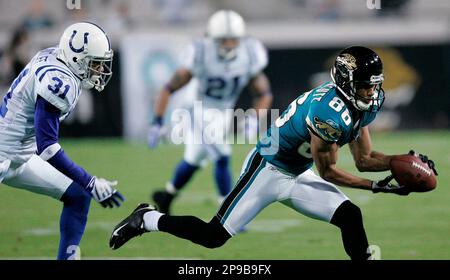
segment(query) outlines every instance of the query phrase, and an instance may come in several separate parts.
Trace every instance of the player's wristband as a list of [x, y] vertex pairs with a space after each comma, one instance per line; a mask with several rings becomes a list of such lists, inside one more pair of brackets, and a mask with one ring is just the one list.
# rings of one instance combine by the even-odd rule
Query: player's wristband
[[159, 116], [155, 116], [153, 120], [153, 124], [156, 124], [162, 126], [163, 122], [163, 117]]

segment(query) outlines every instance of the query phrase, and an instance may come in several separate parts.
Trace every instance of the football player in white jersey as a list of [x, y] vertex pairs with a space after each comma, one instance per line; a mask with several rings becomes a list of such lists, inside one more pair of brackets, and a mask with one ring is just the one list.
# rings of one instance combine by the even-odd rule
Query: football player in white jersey
[[262, 71], [266, 67], [268, 62], [267, 51], [261, 42], [257, 39], [245, 36], [245, 22], [239, 14], [230, 10], [219, 10], [210, 17], [207, 27], [206, 37], [196, 40], [188, 47], [183, 64], [175, 73], [169, 82], [159, 93], [155, 108], [155, 117], [148, 135], [148, 144], [152, 149], [158, 144], [161, 133], [162, 121], [171, 93], [181, 88], [195, 78], [198, 83], [197, 101], [200, 101], [203, 109], [199, 115], [194, 116], [193, 126], [187, 137], [184, 158], [178, 165], [171, 181], [167, 183], [165, 190], [153, 193], [153, 199], [162, 213], [168, 213], [173, 199], [192, 177], [206, 158], [215, 161], [214, 177], [220, 194], [219, 202], [231, 191], [231, 174], [229, 168], [231, 149], [229, 144], [224, 141], [226, 133], [214, 139], [207, 139], [204, 132], [201, 145], [194, 140], [196, 127], [205, 127], [205, 119], [213, 120], [208, 125], [215, 128], [220, 133], [226, 131], [231, 122], [231, 115], [225, 113], [226, 109], [233, 109], [238, 98], [244, 87], [248, 86], [255, 95], [254, 109], [259, 113], [261, 109], [266, 109], [270, 107], [272, 100], [272, 96], [268, 79]]
[[91, 197], [105, 207], [119, 206], [125, 198], [113, 187], [117, 184], [91, 175], [71, 160], [58, 143], [59, 122], [65, 118], [75, 107], [82, 88], [102, 91], [112, 76], [111, 67], [113, 53], [109, 39], [104, 31], [94, 23], [80, 22], [67, 27], [60, 39], [59, 46], [45, 49], [38, 52], [26, 66], [12, 84], [4, 98], [0, 108], [0, 182], [7, 185], [52, 197], [63, 202], [63, 208], [60, 220], [60, 240], [57, 259], [72, 259], [78, 256], [78, 247], [85, 229]]

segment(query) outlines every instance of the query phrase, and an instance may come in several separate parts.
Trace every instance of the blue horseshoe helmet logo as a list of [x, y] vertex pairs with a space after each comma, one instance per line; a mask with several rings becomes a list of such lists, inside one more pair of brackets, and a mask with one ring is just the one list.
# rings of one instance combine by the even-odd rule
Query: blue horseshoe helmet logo
[[69, 41], [69, 46], [72, 51], [76, 53], [80, 53], [84, 51], [85, 47], [86, 44], [87, 46], [88, 41], [88, 37], [89, 33], [87, 32], [84, 33], [84, 43], [82, 47], [77, 49], [77, 48], [74, 47], [72, 43], [74, 38], [78, 31], [74, 30]]

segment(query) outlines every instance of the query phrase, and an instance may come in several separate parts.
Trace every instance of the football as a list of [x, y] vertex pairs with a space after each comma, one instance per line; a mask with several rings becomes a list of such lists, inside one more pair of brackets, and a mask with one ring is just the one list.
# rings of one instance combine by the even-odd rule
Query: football
[[420, 158], [412, 155], [399, 155], [393, 157], [390, 163], [390, 168], [395, 180], [397, 181], [399, 185], [409, 186], [414, 192], [426, 192], [435, 189], [437, 184], [436, 177], [432, 169], [428, 165], [427, 163], [422, 162]]

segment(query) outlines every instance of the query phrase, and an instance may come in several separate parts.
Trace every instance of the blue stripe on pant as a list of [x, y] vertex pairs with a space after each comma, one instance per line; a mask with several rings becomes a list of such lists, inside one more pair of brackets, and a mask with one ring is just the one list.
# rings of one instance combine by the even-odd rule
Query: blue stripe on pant
[[237, 203], [242, 197], [254, 180], [258, 174], [265, 165], [266, 162], [259, 153], [255, 150], [247, 164], [246, 171], [244, 171], [236, 185], [232, 191], [227, 197], [220, 208], [216, 215], [219, 220], [223, 224]]

